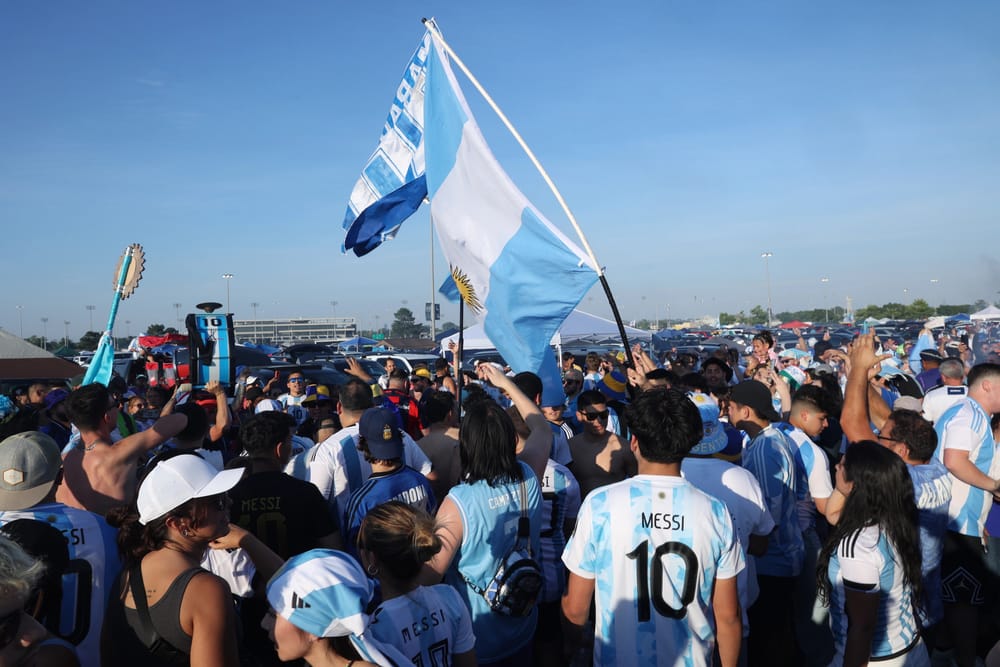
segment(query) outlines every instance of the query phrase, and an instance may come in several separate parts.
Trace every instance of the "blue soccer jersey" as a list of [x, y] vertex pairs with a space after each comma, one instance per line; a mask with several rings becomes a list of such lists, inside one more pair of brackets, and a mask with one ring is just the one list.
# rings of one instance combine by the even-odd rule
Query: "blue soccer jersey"
[[[315, 485], [327, 500], [340, 526], [345, 524], [348, 506], [352, 493], [360, 488], [371, 474], [371, 464], [366, 461], [362, 452], [358, 449], [359, 439], [359, 427], [357, 423], [340, 430], [321, 443], [309, 450], [307, 480]], [[402, 436], [404, 448], [403, 463], [425, 475], [431, 472], [432, 466], [430, 461], [411, 437], [403, 431]]]
[[758, 575], [789, 577], [799, 576], [804, 558], [804, 544], [797, 514], [798, 491], [800, 484], [800, 475], [795, 463], [795, 444], [772, 424], [765, 428], [752, 439], [743, 457], [743, 466], [753, 474], [760, 484], [769, 511], [776, 526], [768, 542], [767, 553], [756, 559]]
[[715, 625], [711, 594], [716, 580], [734, 578], [744, 567], [744, 559], [726, 504], [703, 493], [682, 478], [656, 475], [640, 475], [593, 491], [584, 500], [574, 532], [564, 552], [563, 561], [572, 573], [595, 582], [595, 613], [594, 665], [711, 665], [715, 642]]
[[538, 560], [544, 575], [544, 584], [540, 601], [549, 602], [559, 600], [564, 592], [566, 583], [565, 568], [561, 559], [566, 543], [564, 528], [565, 522], [576, 518], [581, 505], [580, 488], [575, 478], [567, 468], [549, 458], [542, 481], [542, 513], [540, 537], [540, 554]]
[[352, 554], [356, 554], [356, 541], [363, 519], [371, 509], [378, 505], [395, 500], [432, 514], [437, 510], [434, 494], [429, 482], [425, 476], [403, 464], [399, 469], [384, 473], [375, 473], [356, 491], [351, 495], [346, 517], [345, 543]]
[[83, 667], [97, 667], [100, 663], [100, 635], [107, 601], [121, 568], [116, 545], [117, 530], [109, 526], [102, 516], [84, 510], [68, 507], [60, 503], [45, 503], [25, 510], [0, 512], [0, 526], [18, 519], [31, 519], [47, 523], [60, 530], [67, 539], [70, 561], [63, 579], [63, 600], [58, 635], [73, 644]]
[[455, 590], [446, 584], [425, 587], [419, 587], [402, 596], [384, 601], [372, 614], [368, 633], [382, 645], [392, 645], [408, 657], [416, 667], [438, 667], [453, 664], [452, 656], [473, 650], [475, 642], [469, 611]]
[[904, 580], [902, 568], [894, 547], [877, 525], [863, 528], [841, 540], [829, 562], [828, 575], [832, 585], [830, 603], [831, 624], [837, 656], [832, 664], [842, 664], [849, 622], [845, 609], [845, 590], [850, 589], [878, 596], [879, 602], [870, 656], [874, 658], [883, 658], [904, 651], [920, 638], [913, 609], [911, 588]]
[[827, 499], [832, 495], [833, 489], [829, 467], [829, 460], [823, 450], [811, 440], [807, 434], [800, 429], [788, 423], [775, 424], [796, 446], [794, 458], [799, 475], [797, 482], [797, 502], [799, 525], [803, 531], [814, 528], [818, 512], [814, 499]]
[[925, 628], [943, 619], [943, 605], [941, 589], [941, 562], [943, 550], [943, 541], [948, 520], [948, 512], [951, 496], [951, 476], [941, 462], [932, 458], [927, 464], [907, 466], [914, 488], [916, 504], [919, 512], [919, 533], [922, 561], [923, 587], [926, 598], [921, 620]]
[[[996, 451], [994, 439], [990, 424], [990, 417], [974, 399], [966, 397], [945, 412], [934, 426], [940, 440], [934, 456], [943, 463], [945, 450], [959, 450], [965, 452], [972, 463], [984, 474], [994, 479], [1000, 475], [1000, 455]], [[974, 537], [982, 537], [985, 520], [994, 500], [992, 494], [982, 489], [969, 485], [951, 474], [952, 492], [947, 530]]]

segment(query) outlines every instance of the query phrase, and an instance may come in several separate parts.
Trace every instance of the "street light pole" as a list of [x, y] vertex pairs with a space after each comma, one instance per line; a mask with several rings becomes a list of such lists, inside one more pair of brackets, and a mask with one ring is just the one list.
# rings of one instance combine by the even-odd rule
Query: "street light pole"
[[16, 308], [18, 312], [19, 320], [19, 334], [22, 339], [24, 338], [23, 331], [23, 305], [17, 305]]
[[254, 324], [254, 342], [259, 344], [258, 332], [257, 313], [257, 308], [261, 305], [257, 302], [253, 302], [250, 304], [253, 310]]
[[826, 313], [825, 319], [826, 323], [830, 323], [829, 300], [828, 290], [829, 278], [827, 277], [821, 277], [820, 282], [825, 285], [827, 285], [827, 293], [825, 294], [823, 299], [825, 307]]
[[773, 321], [773, 310], [772, 299], [771, 284], [769, 270], [769, 260], [774, 254], [766, 251], [761, 253], [761, 257], [764, 261], [765, 265], [765, 271], [767, 287], [768, 307], [768, 321], [766, 326], [770, 326], [771, 321]]
[[86, 305], [85, 307], [89, 312], [89, 323], [90, 323], [88, 331], [94, 331], [93, 320], [93, 311], [97, 308], [93, 305]]
[[175, 302], [172, 304], [175, 309], [175, 314], [177, 323], [180, 323], [181, 321], [179, 314], [179, 310], [182, 304], [178, 302]]
[[42, 317], [41, 320], [43, 324], [43, 349], [47, 350], [47, 327], [48, 317]]
[[68, 330], [70, 323], [70, 321], [66, 320], [68, 321], [64, 321], [65, 330], [64, 335], [64, 346], [68, 348]]
[[231, 313], [230, 300], [230, 288], [231, 280], [235, 275], [231, 273], [225, 273], [221, 276], [226, 280], [227, 300], [226, 305], [227, 313]]

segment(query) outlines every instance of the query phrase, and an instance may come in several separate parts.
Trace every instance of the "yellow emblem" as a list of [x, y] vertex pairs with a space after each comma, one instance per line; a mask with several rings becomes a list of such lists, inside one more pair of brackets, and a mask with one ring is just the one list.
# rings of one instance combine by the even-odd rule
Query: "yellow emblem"
[[390, 425], [386, 424], [383, 429], [383, 438], [386, 442], [392, 440], [392, 430]]
[[451, 275], [459, 291], [461, 298], [474, 314], [478, 314], [483, 307], [469, 277], [460, 269], [455, 266], [451, 266]]

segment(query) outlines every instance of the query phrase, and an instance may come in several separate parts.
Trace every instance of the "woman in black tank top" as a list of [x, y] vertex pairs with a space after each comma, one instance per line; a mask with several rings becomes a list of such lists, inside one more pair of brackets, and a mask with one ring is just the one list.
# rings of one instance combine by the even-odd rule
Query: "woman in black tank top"
[[102, 636], [102, 664], [153, 667], [158, 665], [233, 666], [239, 665], [235, 612], [228, 583], [199, 566], [211, 542], [229, 533], [229, 501], [226, 492], [238, 482], [243, 471], [236, 470], [219, 472], [195, 453], [186, 452], [152, 461], [132, 507], [110, 511], [108, 521], [120, 529], [118, 541], [123, 563], [118, 593], [110, 602]]

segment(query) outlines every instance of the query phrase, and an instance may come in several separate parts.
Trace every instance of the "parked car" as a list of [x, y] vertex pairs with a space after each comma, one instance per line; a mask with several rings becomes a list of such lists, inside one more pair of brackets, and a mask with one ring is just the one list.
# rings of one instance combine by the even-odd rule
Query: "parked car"
[[436, 361], [439, 357], [433, 354], [425, 353], [396, 352], [392, 353], [382, 353], [365, 355], [365, 359], [371, 360], [383, 365], [387, 359], [393, 359], [397, 367], [405, 370], [411, 374], [417, 364], [421, 364], [432, 370]]

